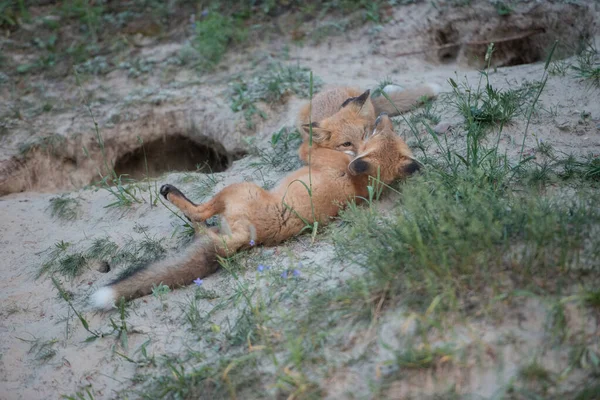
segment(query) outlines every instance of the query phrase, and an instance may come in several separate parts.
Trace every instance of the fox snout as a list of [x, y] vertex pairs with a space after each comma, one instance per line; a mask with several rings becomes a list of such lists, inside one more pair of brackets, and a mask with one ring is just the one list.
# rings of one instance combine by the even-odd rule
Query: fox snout
[[421, 170], [421, 164], [418, 162], [413, 160], [412, 162], [404, 167], [404, 171], [406, 175], [411, 175]]
[[349, 172], [353, 175], [359, 175], [365, 173], [369, 168], [369, 163], [360, 158], [351, 162], [348, 166]]

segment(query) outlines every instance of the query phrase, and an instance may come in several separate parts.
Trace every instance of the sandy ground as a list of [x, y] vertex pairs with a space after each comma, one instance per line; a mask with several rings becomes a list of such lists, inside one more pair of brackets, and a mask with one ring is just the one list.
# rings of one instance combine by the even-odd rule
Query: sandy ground
[[[0, 199], [0, 399], [57, 398], [91, 384], [97, 399], [115, 398], [117, 391], [132, 387], [131, 379], [140, 372], [137, 366], [114, 354], [117, 341], [112, 335], [86, 344], [87, 333], [46, 277], [35, 279], [37, 269], [55, 243], [65, 241], [84, 249], [95, 238], [108, 237], [118, 244], [147, 235], [162, 239], [170, 255], [180, 250], [172, 231], [181, 223], [161, 203], [152, 208], [147, 202], [127, 208], [104, 208], [114, 200], [105, 190], [73, 190], [70, 195], [81, 200], [80, 217], [70, 223], [50, 218], [49, 201], [57, 193], [12, 193]], [[429, 63], [420, 55], [397, 58], [388, 55], [420, 47], [414, 35], [419, 32], [412, 21], [425, 19], [432, 10], [426, 6], [397, 8], [391, 21], [374, 34], [369, 26], [328, 39], [316, 46], [289, 46], [289, 63], [299, 63], [310, 68], [328, 85], [349, 85], [372, 89], [381, 78], [390, 77], [399, 84], [409, 86], [428, 82], [440, 84], [445, 92], [450, 91], [449, 77], [477, 82], [478, 73], [465, 65]], [[86, 90], [96, 89], [112, 99], [93, 109], [106, 132], [126, 132], [119, 127], [108, 128], [106, 122], [112, 113], [128, 111], [134, 124], [147, 113], [180, 115], [218, 127], [210, 131], [229, 151], [243, 146], [243, 138], [253, 133], [242, 128], [242, 118], [231, 111], [224, 96], [228, 75], [246, 70], [248, 54], [278, 55], [287, 42], [261, 44], [242, 53], [228, 55], [226, 70], [201, 78], [202, 85], [165, 89], [172, 96], [157, 107], [150, 104], [126, 104], [126, 97], [139, 88], [118, 71], [86, 83]], [[580, 155], [600, 153], [600, 104], [598, 91], [571, 76], [551, 76], [539, 101], [545, 110], [534, 115], [525, 148], [530, 153], [538, 140], [551, 142], [557, 150]], [[178, 305], [196, 289], [189, 287], [168, 294], [168, 312], [164, 311], [160, 301], [151, 295], [135, 301], [128, 322], [130, 326], [129, 345], [130, 355], [150, 338], [152, 353], [177, 355], [183, 347], [204, 351], [205, 344], [187, 334]], [[109, 331], [111, 313], [92, 312], [85, 300], [91, 292], [114, 277], [115, 272], [103, 274], [91, 268], [78, 278], [63, 283], [74, 295], [74, 304], [94, 329]], [[273, 263], [283, 263], [279, 250], [290, 249], [298, 259], [310, 261], [311, 268], [333, 271], [344, 266], [331, 263], [332, 249], [325, 241], [311, 247], [309, 238], [302, 237], [274, 250], [256, 249], [257, 254], [274, 255]], [[90, 132], [90, 122], [85, 110], [80, 106], [48, 115], [44, 114], [29, 121], [28, 132]], [[448, 381], [465, 382], [464, 387], [483, 396], [489, 396], [515, 373], [516, 354], [506, 354], [504, 375], [499, 376], [491, 371], [447, 372]], [[253, 132], [263, 145], [279, 127], [293, 125], [294, 117], [302, 100], [292, 97], [287, 103], [269, 111], [269, 118]], [[496, 87], [507, 87], [541, 79], [544, 65], [539, 63], [498, 69], [489, 76]], [[230, 183], [246, 180], [277, 180], [284, 173], [264, 170], [259, 174], [250, 167], [253, 158], [243, 158], [222, 174], [213, 192]], [[524, 347], [536, 347], [545, 328], [537, 313], [540, 306], [532, 302], [523, 312], [529, 321], [519, 332]], [[520, 147], [525, 122], [521, 120], [506, 127], [502, 142], [514, 156]], [[224, 297], [236, 283], [226, 272], [220, 272], [205, 280], [204, 286]], [[32, 340], [54, 340], [55, 355], [45, 362], [40, 361], [32, 349]], [[330, 398], [345, 398], [346, 382], [358, 370], [339, 373], [332, 381]], [[62, 92], [61, 97], [75, 102], [78, 94], [71, 81], [47, 83], [49, 93]], [[498, 328], [487, 326], [471, 326], [461, 340], [478, 335], [483, 342], [496, 340]], [[3, 144], [2, 159], [10, 158], [17, 143], [24, 140], [25, 131], [17, 129]], [[460, 120], [441, 97], [435, 105], [445, 122], [456, 123]], [[176, 50], [182, 45], [173, 43], [144, 50], [156, 56]], [[382, 332], [397, 332], [401, 323], [389, 317], [382, 322]], [[158, 179], [156, 183], [177, 183], [184, 174], [169, 174]], [[161, 88], [162, 82], [151, 74], [144, 84], [146, 88]], [[255, 268], [241, 271], [241, 277], [249, 282], [257, 281]], [[405, 388], [391, 387], [388, 397], [402, 398]], [[217, 300], [200, 300], [199, 305], [204, 312], [210, 310]], [[185, 83], [190, 74], [182, 70], [174, 79]], [[215, 321], [225, 321], [228, 313], [220, 312]], [[176, 184], [185, 192], [190, 184]], [[333, 273], [328, 283], [336, 284]], [[258, 73], [264, 63], [255, 68]]]

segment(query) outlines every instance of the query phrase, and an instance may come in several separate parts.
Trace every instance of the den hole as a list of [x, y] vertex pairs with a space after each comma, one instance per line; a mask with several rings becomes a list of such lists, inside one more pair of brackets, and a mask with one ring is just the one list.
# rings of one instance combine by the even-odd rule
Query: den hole
[[240, 158], [237, 156], [228, 154], [221, 144], [205, 140], [198, 142], [181, 135], [170, 135], [144, 144], [118, 158], [114, 166], [115, 171], [118, 175], [125, 174], [134, 179], [142, 179], [147, 176], [156, 177], [168, 172], [179, 171], [195, 171], [201, 168], [203, 172], [221, 172], [226, 170], [234, 159]]
[[435, 31], [435, 44], [440, 47], [437, 53], [439, 62], [445, 64], [453, 62], [457, 59], [460, 49], [460, 45], [455, 45], [455, 43], [459, 42], [459, 32], [450, 25], [447, 25], [442, 29]]

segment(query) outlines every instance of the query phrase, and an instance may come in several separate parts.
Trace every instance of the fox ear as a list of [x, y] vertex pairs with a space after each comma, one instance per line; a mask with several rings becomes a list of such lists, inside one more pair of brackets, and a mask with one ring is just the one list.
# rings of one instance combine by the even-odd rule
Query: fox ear
[[310, 124], [302, 124], [303, 133], [308, 137], [310, 136], [311, 128], [312, 126], [312, 137], [314, 142], [319, 143], [329, 139], [331, 136], [331, 132], [319, 126], [318, 122], [313, 122]]
[[341, 109], [346, 107], [355, 111], [360, 114], [364, 113], [368, 113], [369, 110], [364, 108], [365, 103], [369, 100], [370, 90], [366, 90], [364, 93], [359, 96], [346, 99], [342, 104]]
[[387, 113], [383, 112], [377, 117], [377, 118], [375, 122], [375, 127], [374, 134], [382, 132], [387, 130], [392, 131], [393, 131], [393, 123], [391, 119], [389, 117]]

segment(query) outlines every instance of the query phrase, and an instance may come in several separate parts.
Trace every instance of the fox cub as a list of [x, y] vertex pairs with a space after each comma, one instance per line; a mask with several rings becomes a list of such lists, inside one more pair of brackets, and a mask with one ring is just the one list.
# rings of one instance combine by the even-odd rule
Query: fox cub
[[[253, 183], [246, 182], [233, 184], [225, 188], [204, 204], [195, 204], [173, 185], [163, 185], [160, 190], [161, 194], [178, 208], [193, 222], [202, 222], [214, 215], [219, 214], [221, 218], [220, 228], [209, 228], [205, 237], [196, 241], [185, 254], [176, 259], [165, 260], [150, 265], [126, 277], [119, 279], [100, 289], [91, 298], [96, 308], [108, 308], [121, 297], [129, 299], [149, 294], [153, 285], [163, 284], [172, 287], [190, 284], [195, 278], [202, 278], [214, 272], [218, 268], [217, 258], [228, 256], [237, 251], [255, 244], [276, 245], [302, 232], [306, 225], [314, 223], [325, 224], [349, 201], [359, 201], [369, 195], [367, 190], [369, 175], [378, 176], [385, 184], [406, 177], [416, 171], [419, 167], [407, 145], [394, 133], [392, 123], [387, 115], [383, 114], [374, 123], [374, 128], [359, 146], [357, 156], [353, 157], [343, 152], [325, 148], [317, 149], [311, 162], [311, 170], [307, 165], [288, 175], [272, 190], [268, 191]], [[306, 188], [312, 186], [310, 195]]]
[[[323, 91], [316, 95], [312, 100], [312, 104], [308, 103], [301, 108], [297, 120], [297, 127], [303, 136], [303, 142], [299, 150], [299, 156], [304, 162], [308, 162], [309, 147], [313, 153], [317, 148], [327, 148], [344, 152], [351, 155], [355, 155], [359, 144], [366, 133], [371, 132], [377, 116], [384, 112], [391, 116], [397, 115], [401, 112], [405, 112], [420, 104], [421, 100], [436, 97], [441, 88], [435, 84], [428, 84], [423, 86], [407, 89], [403, 89], [394, 85], [388, 85], [383, 90], [394, 104], [382, 95], [371, 99], [369, 90], [363, 92], [352, 88], [336, 88]], [[311, 129], [313, 142], [311, 147], [309, 143], [309, 136]]]

